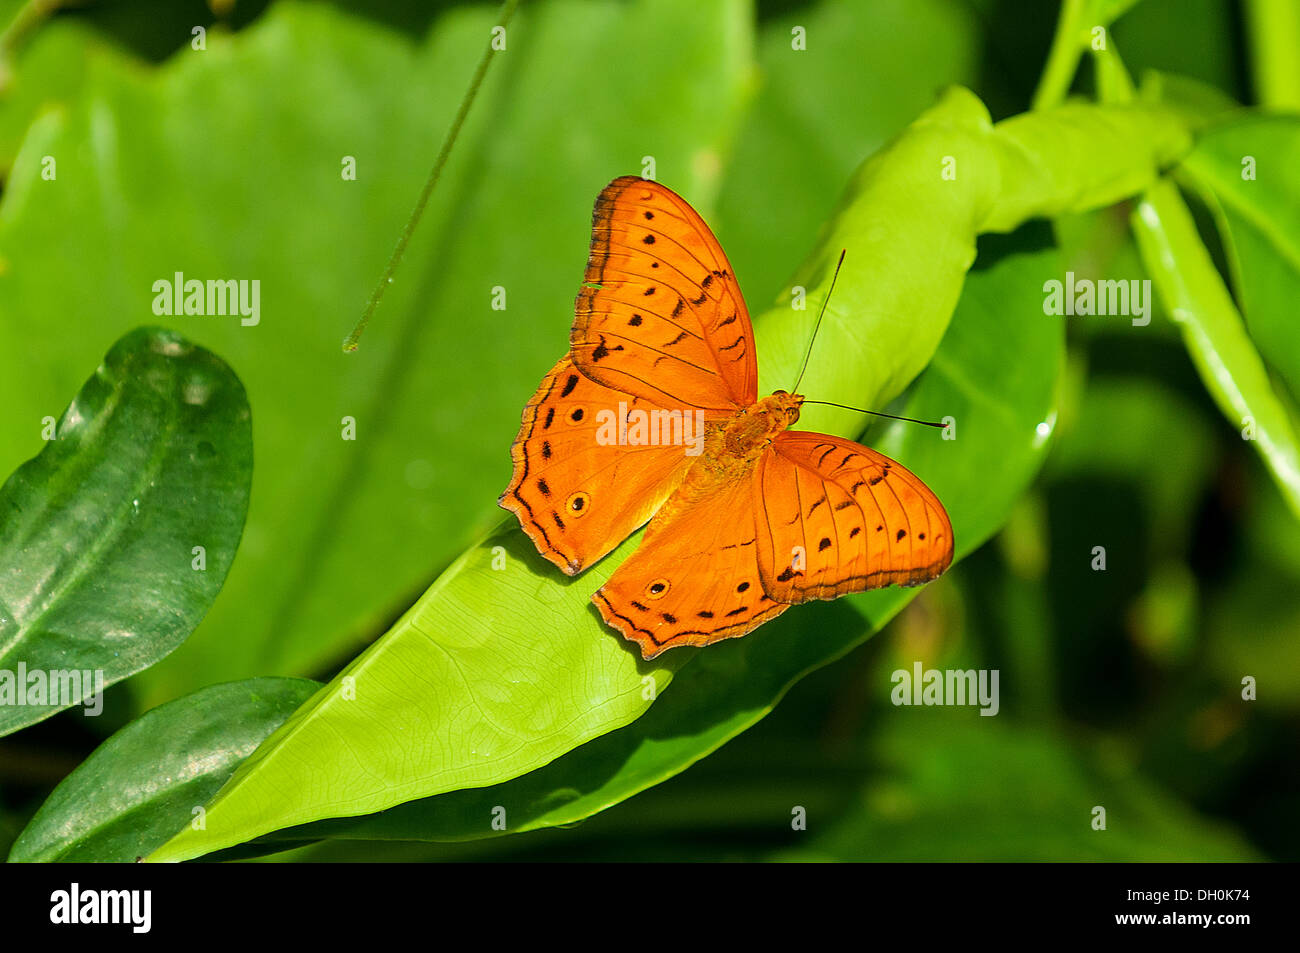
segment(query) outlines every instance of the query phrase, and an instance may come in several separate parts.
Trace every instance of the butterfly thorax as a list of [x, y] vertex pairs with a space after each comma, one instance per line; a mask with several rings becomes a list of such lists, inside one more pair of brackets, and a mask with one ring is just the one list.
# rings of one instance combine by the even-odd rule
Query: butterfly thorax
[[702, 462], [708, 470], [721, 471], [727, 475], [745, 474], [779, 434], [798, 421], [803, 397], [782, 391], [778, 391], [732, 416], [717, 422], [712, 432], [706, 436]]

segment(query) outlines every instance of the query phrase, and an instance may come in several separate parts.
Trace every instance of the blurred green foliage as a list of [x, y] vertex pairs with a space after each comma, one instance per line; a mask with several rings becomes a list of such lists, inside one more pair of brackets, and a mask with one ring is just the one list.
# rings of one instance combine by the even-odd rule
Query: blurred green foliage
[[[176, 326], [236, 367], [254, 408], [256, 464], [248, 528], [224, 591], [196, 634], [165, 662], [111, 691], [102, 719], [61, 716], [0, 742], [0, 849], [14, 839], [53, 788], [106, 735], [155, 705], [223, 680], [275, 674], [329, 678], [491, 524], [520, 407], [564, 342], [587, 240], [586, 214], [598, 186], [655, 154], [660, 178], [699, 204], [727, 250], [755, 314], [775, 299], [835, 208], [854, 169], [956, 82], [971, 87], [1000, 119], [1029, 109], [1053, 37], [1054, 7], [1008, 0], [724, 3], [684, 35], [654, 3], [574, 2], [524, 4], [511, 56], [489, 78], [396, 283], [357, 354], [343, 361], [337, 350], [380, 270], [459, 100], [497, 8], [484, 4], [238, 3], [222, 18], [201, 4], [122, 1], [73, 8], [0, 45], [0, 328], [21, 345], [0, 359], [0, 474], [40, 450], [38, 420], [59, 410], [121, 333], [152, 318], [149, 287], [159, 275], [262, 275], [265, 308], [293, 317], [248, 330], [203, 317]], [[771, 715], [695, 767], [574, 827], [453, 845], [390, 843], [421, 835], [396, 816], [322, 829], [345, 837], [280, 855], [281, 859], [1299, 859], [1300, 531], [1264, 467], [1207, 395], [1169, 316], [1158, 309], [1147, 329], [1103, 317], [1071, 318], [1057, 424], [1045, 467], [998, 536], [925, 591], [880, 635], [794, 685]], [[1123, 14], [1112, 34], [1135, 77], [1156, 69], [1195, 111], [1267, 95], [1285, 104], [1286, 79], [1261, 84], [1242, 8], [1227, 0], [1145, 0]], [[1025, 250], [1085, 275], [1145, 277], [1122, 207], [1057, 219], [1058, 260], [1036, 227], [982, 243], [953, 328], [1039, 302], [1037, 288], [979, 275]], [[1001, 670], [1001, 714], [889, 705], [890, 672], [921, 660], [929, 667]], [[1245, 203], [1194, 211], [1226, 277], [1263, 261], [1266, 300], [1300, 300], [1286, 247], [1254, 232], [1226, 252], [1212, 240], [1215, 217], [1251, 219]], [[564, 757], [629, 768], [631, 789], [652, 776], [613, 733]], [[1291, 409], [1296, 331], [1268, 314], [1278, 393]], [[651, 739], [687, 731], [662, 703], [631, 727]], [[841, 631], [858, 618], [846, 608], [809, 607], [807, 628]], [[59, 153], [59, 190], [21, 173], [53, 148]], [[996, 354], [974, 366], [941, 365], [956, 387], [998, 369]], [[483, 274], [508, 275], [510, 309], [494, 315]], [[343, 414], [374, 430], [356, 444], [337, 439]], [[248, 736], [269, 732], [289, 708], [271, 706]], [[704, 694], [717, 674], [697, 663], [684, 671]], [[358, 181], [339, 180], [341, 156], [357, 156]], [[1259, 678], [1259, 701], [1241, 702], [1244, 675]], [[209, 25], [207, 50], [190, 50], [193, 25]], [[792, 27], [807, 28], [808, 50], [791, 51]], [[1107, 831], [1091, 830], [1093, 806], [1107, 806]], [[808, 830], [791, 830], [792, 806], [807, 809]], [[1090, 569], [1095, 545], [1107, 548], [1106, 572]], [[1093, 69], [1086, 59], [1076, 89], [1091, 90]], [[2, 0], [0, 25], [24, 5]], [[1206, 174], [1236, 145], [1207, 155]], [[1258, 248], [1283, 248], [1280, 266]], [[989, 458], [990, 481], [1008, 478]]]

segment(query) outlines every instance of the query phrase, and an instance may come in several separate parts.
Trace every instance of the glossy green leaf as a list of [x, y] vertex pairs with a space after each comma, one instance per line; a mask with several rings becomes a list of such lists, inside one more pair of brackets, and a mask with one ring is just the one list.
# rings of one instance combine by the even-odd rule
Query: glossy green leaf
[[1200, 237], [1182, 196], [1171, 182], [1163, 180], [1149, 190], [1133, 212], [1133, 229], [1158, 292], [1183, 333], [1186, 346], [1204, 382], [1231, 425], [1256, 447], [1294, 513], [1300, 518], [1300, 442], [1284, 405], [1273, 390], [1265, 366], [1249, 335], [1226, 287]]
[[201, 808], [247, 756], [321, 686], [306, 679], [262, 678], [213, 686], [154, 709], [111, 736], [56, 788], [13, 845], [9, 862], [130, 862], [149, 853], [185, 824], [203, 822]]
[[[56, 424], [53, 416], [28, 418], [29, 446], [45, 429], [52, 437], [39, 455], [18, 469], [0, 489], [0, 734], [8, 733], [77, 703], [103, 685], [110, 685], [158, 661], [182, 642], [200, 621], [220, 591], [239, 542], [247, 506], [252, 467], [251, 417], [241, 381], [221, 359], [168, 330], [142, 327], [117, 342]], [[48, 694], [37, 699], [38, 675], [45, 676]]]

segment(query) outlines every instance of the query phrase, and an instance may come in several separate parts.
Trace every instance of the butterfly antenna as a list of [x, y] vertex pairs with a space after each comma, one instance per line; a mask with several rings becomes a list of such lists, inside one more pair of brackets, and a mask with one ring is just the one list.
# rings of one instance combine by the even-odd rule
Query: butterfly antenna
[[833, 274], [831, 283], [818, 315], [798, 379], [790, 392], [796, 394], [809, 361], [814, 342], [841, 267], [846, 253], [846, 249], [842, 249], [840, 257]]
[[[846, 253], [846, 248], [842, 250], [833, 275], [831, 283], [818, 315], [798, 379], [790, 392], [796, 394], [808, 365], [813, 345]], [[872, 415], [939, 428], [946, 426], [941, 422], [935, 422], [863, 409], [828, 401], [814, 400], [805, 400], [804, 404], [820, 404]]]
[[872, 411], [832, 402], [816, 400], [805, 400], [803, 404], [821, 404], [872, 415], [939, 428], [945, 427], [945, 423], [928, 421], [880, 412]]

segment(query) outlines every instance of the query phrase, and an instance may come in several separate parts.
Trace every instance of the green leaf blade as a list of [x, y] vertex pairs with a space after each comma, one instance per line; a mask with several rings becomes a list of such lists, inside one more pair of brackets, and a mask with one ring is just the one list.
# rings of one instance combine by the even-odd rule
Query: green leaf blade
[[1197, 232], [1192, 216], [1174, 184], [1164, 179], [1149, 190], [1133, 212], [1133, 229], [1156, 287], [1182, 333], [1190, 356], [1209, 392], [1230, 423], [1253, 442], [1294, 514], [1300, 517], [1300, 442], [1285, 407], [1273, 389], [1267, 370], [1224, 283]]
[[370, 814], [406, 801], [463, 788], [481, 788], [524, 774], [595, 738], [621, 727], [641, 716], [690, 654], [680, 652], [648, 664], [600, 622], [588, 598], [629, 551], [632, 542], [575, 581], [561, 580], [512, 520], [460, 558], [382, 639], [361, 655], [251, 756], [210, 804], [206, 830], [187, 829], [151, 856], [150, 860], [181, 860], [240, 844], [264, 833], [328, 817]]
[[[221, 589], [241, 536], [252, 471], [251, 415], [241, 383], [225, 362], [170, 330], [143, 328], [122, 337], [67, 409], [43, 452], [17, 470], [0, 490], [0, 671], [15, 673], [10, 688], [19, 692], [17, 672], [100, 671], [103, 685], [112, 684], [152, 664], [178, 646], [200, 622]], [[11, 732], [79, 702], [61, 695], [61, 702], [0, 705], [0, 734]]]

